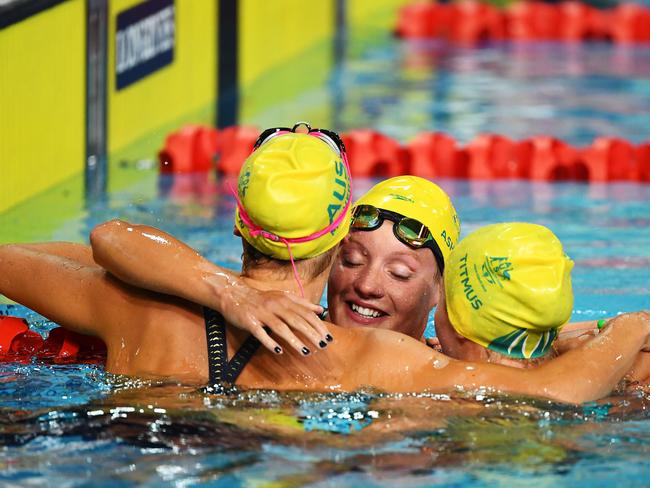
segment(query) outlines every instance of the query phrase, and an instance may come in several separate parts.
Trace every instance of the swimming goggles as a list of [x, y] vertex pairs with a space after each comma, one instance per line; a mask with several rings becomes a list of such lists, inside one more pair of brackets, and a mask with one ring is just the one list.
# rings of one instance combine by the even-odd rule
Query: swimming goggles
[[260, 235], [266, 239], [277, 242], [281, 242], [286, 245], [294, 275], [302, 295], [304, 298], [304, 291], [298, 275], [290, 245], [312, 241], [338, 228], [344, 220], [351, 204], [351, 177], [349, 163], [343, 142], [335, 132], [324, 129], [312, 129], [307, 122], [298, 122], [291, 128], [280, 127], [267, 129], [262, 132], [253, 146], [253, 152], [273, 138], [290, 133], [295, 133], [298, 127], [305, 126], [308, 130], [307, 134], [318, 138], [327, 144], [333, 151], [339, 155], [346, 169], [348, 181], [350, 182], [350, 189], [345, 206], [337, 218], [324, 228], [306, 236], [300, 237], [286, 237], [269, 232], [255, 223], [247, 213], [236, 191], [231, 186], [230, 190], [236, 200], [240, 218], [246, 225], [252, 238]]
[[[289, 133], [295, 133], [299, 127], [303, 126], [308, 130], [307, 134], [314, 136], [322, 140], [329, 145], [331, 149], [343, 158], [347, 167], [347, 159], [346, 150], [343, 141], [337, 133], [326, 129], [312, 128], [308, 122], [297, 122], [292, 128], [284, 127], [269, 128], [263, 131], [258, 137], [253, 147], [253, 151], [259, 148], [261, 145], [278, 136]], [[349, 166], [347, 168], [349, 175]]]
[[431, 249], [440, 271], [442, 274], [444, 271], [444, 258], [439, 247], [428, 228], [418, 220], [404, 216], [398, 213], [378, 208], [371, 205], [363, 204], [354, 207], [351, 223], [351, 230], [371, 231], [375, 230], [381, 226], [385, 220], [389, 220], [393, 222], [393, 232], [396, 238], [401, 242], [414, 249], [418, 249], [424, 247]]

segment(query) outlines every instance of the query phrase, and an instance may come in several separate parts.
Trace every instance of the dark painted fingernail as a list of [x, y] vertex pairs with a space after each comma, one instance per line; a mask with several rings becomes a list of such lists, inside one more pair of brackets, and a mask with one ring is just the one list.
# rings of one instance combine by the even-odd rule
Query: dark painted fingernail
[[276, 354], [280, 354], [282, 353], [282, 349], [278, 346], [277, 345], [274, 349], [274, 350]]
[[306, 347], [303, 347], [302, 350], [303, 355], [308, 355], [310, 354], [310, 350]]
[[319, 343], [319, 345], [321, 348], [325, 348], [327, 345], [327, 343], [326, 342], [321, 340]]
[[329, 334], [326, 335], [326, 339], [328, 342], [332, 342], [333, 341], [333, 337]]

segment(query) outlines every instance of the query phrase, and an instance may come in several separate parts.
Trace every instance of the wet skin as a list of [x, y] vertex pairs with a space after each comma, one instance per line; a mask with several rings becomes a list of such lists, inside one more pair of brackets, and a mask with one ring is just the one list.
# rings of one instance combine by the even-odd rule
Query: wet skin
[[438, 302], [439, 274], [433, 253], [427, 248], [415, 250], [397, 240], [392, 231], [393, 222], [385, 221], [381, 227], [372, 231], [353, 231], [344, 240], [331, 272], [328, 284], [328, 300], [330, 321], [344, 327], [373, 327], [397, 331], [420, 339], [426, 326], [429, 312]]

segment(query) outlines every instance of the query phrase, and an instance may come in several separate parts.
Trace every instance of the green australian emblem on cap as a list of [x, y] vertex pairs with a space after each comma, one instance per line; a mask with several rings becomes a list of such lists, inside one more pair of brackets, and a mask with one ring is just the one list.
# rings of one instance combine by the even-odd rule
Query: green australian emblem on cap
[[527, 330], [517, 329], [510, 333], [495, 339], [487, 345], [488, 348], [506, 356], [522, 359], [527, 359], [541, 357], [547, 352], [558, 333], [557, 329], [553, 329], [543, 332], [535, 332]]
[[511, 281], [511, 272], [514, 269], [512, 264], [507, 257], [487, 256], [486, 255], [485, 260], [481, 266], [481, 271], [482, 275], [488, 283], [492, 285], [496, 284], [502, 288], [502, 281]]

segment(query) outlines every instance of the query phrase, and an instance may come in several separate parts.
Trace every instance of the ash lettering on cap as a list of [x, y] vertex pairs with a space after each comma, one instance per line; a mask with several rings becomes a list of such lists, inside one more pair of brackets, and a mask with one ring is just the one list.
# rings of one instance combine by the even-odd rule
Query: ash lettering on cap
[[441, 237], [443, 241], [447, 246], [449, 250], [453, 250], [454, 248], [454, 243], [452, 237], [449, 235], [447, 233], [444, 229], [441, 233]]

